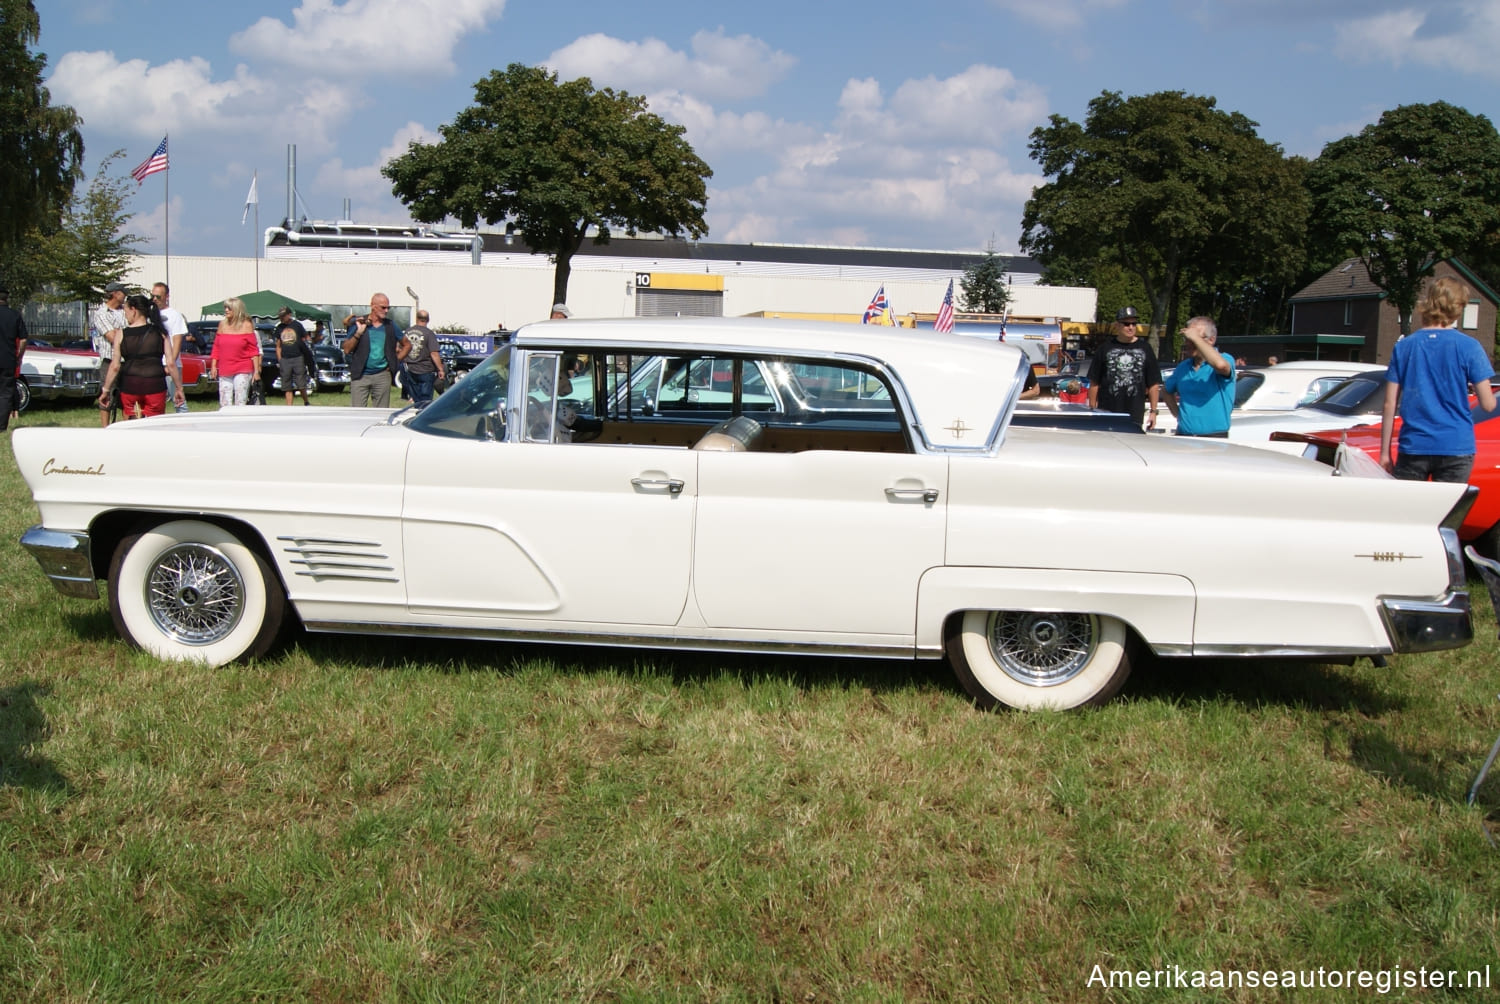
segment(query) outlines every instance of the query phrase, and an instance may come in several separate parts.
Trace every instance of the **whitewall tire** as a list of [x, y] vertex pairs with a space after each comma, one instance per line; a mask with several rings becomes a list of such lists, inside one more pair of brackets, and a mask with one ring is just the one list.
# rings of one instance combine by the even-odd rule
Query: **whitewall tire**
[[1130, 672], [1127, 629], [1119, 619], [1096, 614], [1022, 611], [969, 611], [951, 618], [946, 641], [948, 656], [962, 685], [983, 708], [1001, 705], [1019, 709], [1064, 709], [1104, 703], [1120, 689]]
[[201, 521], [180, 519], [123, 539], [110, 563], [109, 592], [112, 617], [121, 636], [163, 660], [200, 662], [213, 667], [262, 655], [272, 646], [284, 621], [286, 600], [279, 581], [266, 561], [226, 529]]

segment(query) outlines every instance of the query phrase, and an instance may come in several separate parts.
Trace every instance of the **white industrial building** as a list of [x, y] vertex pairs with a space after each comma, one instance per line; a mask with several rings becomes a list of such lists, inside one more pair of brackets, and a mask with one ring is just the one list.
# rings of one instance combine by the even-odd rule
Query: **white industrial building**
[[[531, 254], [518, 233], [451, 233], [428, 228], [304, 223], [293, 229], [269, 227], [262, 259], [139, 255], [125, 281], [145, 287], [160, 279], [170, 282], [173, 305], [191, 320], [200, 316], [199, 306], [265, 288], [336, 313], [366, 304], [374, 291], [389, 295], [397, 323], [407, 323], [417, 300], [431, 313], [434, 327], [460, 325], [476, 333], [547, 317], [552, 301], [554, 266], [546, 254]], [[950, 279], [959, 279], [984, 253], [768, 244], [719, 244], [664, 238], [615, 238], [603, 246], [588, 241], [573, 259], [567, 299], [575, 317], [789, 314], [858, 318], [881, 286], [896, 316], [937, 312]], [[1002, 255], [1012, 293], [1010, 311], [1015, 317], [1093, 322], [1097, 296], [1092, 288], [1039, 286], [1039, 266], [1032, 258]]]

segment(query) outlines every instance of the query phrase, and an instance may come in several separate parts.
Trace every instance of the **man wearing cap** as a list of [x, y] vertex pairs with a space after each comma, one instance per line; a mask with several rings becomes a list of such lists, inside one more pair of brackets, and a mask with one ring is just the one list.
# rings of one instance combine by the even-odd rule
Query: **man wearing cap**
[[308, 405], [308, 373], [304, 348], [307, 336], [305, 328], [295, 319], [289, 306], [284, 305], [278, 312], [278, 323], [273, 339], [278, 362], [279, 374], [287, 405], [292, 405], [294, 401], [294, 391], [300, 391], [304, 406]]
[[[105, 287], [105, 300], [90, 316], [93, 346], [100, 357], [100, 374], [101, 380], [113, 356], [112, 332], [123, 329], [126, 325], [123, 307], [126, 296], [126, 288], [121, 282], [109, 282]], [[113, 401], [100, 407], [101, 426], [108, 426], [111, 405], [117, 403]]]
[[437, 338], [429, 327], [430, 316], [427, 310], [418, 309], [415, 314], [416, 323], [405, 332], [410, 346], [406, 359], [406, 373], [409, 380], [408, 389], [412, 403], [419, 412], [431, 403], [435, 382], [446, 377]]
[[550, 319], [567, 319], [571, 317], [571, 312], [565, 303], [558, 302], [551, 307]]
[[1216, 350], [1217, 329], [1214, 322], [1205, 315], [1188, 320], [1181, 332], [1188, 357], [1178, 364], [1164, 382], [1169, 406], [1178, 419], [1177, 435], [1220, 438], [1228, 437], [1234, 400], [1235, 362], [1233, 356]]
[[28, 335], [24, 320], [18, 311], [9, 306], [9, 290], [0, 285], [0, 431], [6, 430], [16, 405], [16, 376], [26, 345]]
[[[1107, 346], [1093, 357], [1088, 373], [1090, 407], [1094, 409], [1129, 414], [1134, 422], [1148, 429], [1154, 427], [1159, 407], [1159, 396], [1162, 380], [1159, 364], [1149, 345], [1137, 337], [1139, 321], [1136, 309], [1132, 306], [1124, 306], [1118, 312], [1114, 327], [1115, 337]], [[1145, 406], [1149, 397], [1149, 417]]]

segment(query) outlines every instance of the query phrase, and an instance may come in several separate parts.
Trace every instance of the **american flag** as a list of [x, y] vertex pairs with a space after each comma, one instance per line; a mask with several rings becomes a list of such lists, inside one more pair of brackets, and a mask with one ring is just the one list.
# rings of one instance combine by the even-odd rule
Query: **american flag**
[[939, 333], [952, 333], [954, 329], [954, 309], [953, 304], [954, 282], [951, 278], [946, 294], [934, 323], [934, 330]]
[[168, 170], [169, 166], [167, 137], [164, 136], [163, 140], [148, 158], [132, 170], [131, 174], [139, 183], [143, 183], [145, 178], [155, 173]]
[[882, 284], [867, 308], [864, 314], [862, 323], [867, 324], [882, 317], [889, 308], [889, 304]]

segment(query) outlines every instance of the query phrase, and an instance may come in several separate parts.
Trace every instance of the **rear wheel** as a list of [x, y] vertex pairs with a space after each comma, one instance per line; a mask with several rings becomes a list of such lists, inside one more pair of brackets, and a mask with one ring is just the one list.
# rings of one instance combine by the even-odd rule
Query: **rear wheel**
[[969, 611], [950, 620], [946, 641], [948, 656], [962, 685], [983, 708], [1002, 704], [1017, 709], [1066, 708], [1101, 704], [1117, 693], [1130, 673], [1127, 630], [1119, 619], [1096, 614], [1022, 611]]
[[109, 579], [111, 613], [118, 632], [132, 643], [164, 660], [201, 662], [212, 667], [264, 654], [275, 641], [285, 618], [286, 601], [278, 579], [266, 561], [228, 530], [202, 521], [182, 520], [164, 524], [121, 541], [112, 560]]

